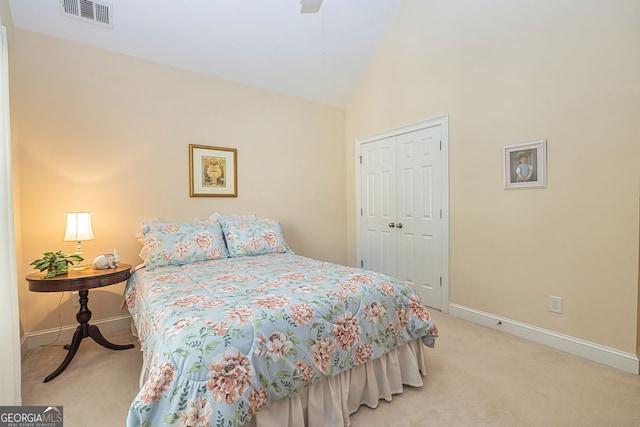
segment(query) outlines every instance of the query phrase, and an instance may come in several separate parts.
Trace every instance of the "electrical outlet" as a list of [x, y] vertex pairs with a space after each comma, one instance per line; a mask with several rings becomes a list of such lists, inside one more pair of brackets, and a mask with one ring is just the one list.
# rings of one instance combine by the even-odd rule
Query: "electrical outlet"
[[71, 295], [72, 305], [74, 307], [79, 307], [79, 295], [78, 291], [72, 291]]
[[549, 295], [548, 300], [548, 310], [555, 313], [562, 314], [562, 297], [555, 296]]

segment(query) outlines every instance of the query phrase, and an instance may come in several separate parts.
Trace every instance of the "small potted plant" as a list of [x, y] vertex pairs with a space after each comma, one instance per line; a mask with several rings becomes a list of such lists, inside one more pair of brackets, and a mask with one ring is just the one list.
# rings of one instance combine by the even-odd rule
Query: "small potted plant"
[[55, 276], [67, 273], [69, 264], [73, 264], [75, 262], [80, 262], [85, 259], [78, 255], [65, 253], [59, 251], [57, 252], [45, 252], [43, 257], [34, 261], [30, 264], [40, 271], [47, 271], [44, 277], [45, 279], [54, 277]]

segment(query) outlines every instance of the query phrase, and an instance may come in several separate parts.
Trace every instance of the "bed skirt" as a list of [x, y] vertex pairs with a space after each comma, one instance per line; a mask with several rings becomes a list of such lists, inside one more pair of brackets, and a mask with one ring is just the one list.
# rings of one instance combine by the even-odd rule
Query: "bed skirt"
[[372, 408], [376, 408], [380, 399], [391, 400], [393, 394], [403, 393], [403, 385], [418, 387], [423, 385], [422, 377], [427, 374], [424, 359], [424, 345], [422, 339], [416, 339], [393, 351], [363, 365], [322, 381], [306, 389], [297, 396], [277, 401], [257, 412], [247, 426], [252, 427], [268, 427], [275, 426], [298, 427], [350, 426], [349, 416], [357, 411], [360, 406], [364, 404]]

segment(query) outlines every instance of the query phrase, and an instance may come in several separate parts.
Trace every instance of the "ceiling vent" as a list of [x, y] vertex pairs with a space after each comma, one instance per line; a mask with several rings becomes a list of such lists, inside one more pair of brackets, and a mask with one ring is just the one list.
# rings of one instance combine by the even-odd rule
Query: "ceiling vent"
[[113, 6], [108, 3], [85, 0], [60, 0], [63, 15], [74, 18], [78, 18], [86, 22], [91, 22], [104, 27], [112, 28], [112, 14]]

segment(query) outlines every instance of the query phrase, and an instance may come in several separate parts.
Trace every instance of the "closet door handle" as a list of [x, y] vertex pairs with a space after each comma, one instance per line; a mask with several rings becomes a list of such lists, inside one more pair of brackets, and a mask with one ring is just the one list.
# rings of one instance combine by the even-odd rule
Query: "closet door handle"
[[387, 225], [391, 228], [394, 228], [396, 226], [395, 223], [392, 222]]
[[400, 229], [403, 228], [403, 224], [402, 223], [398, 223], [396, 227]]

